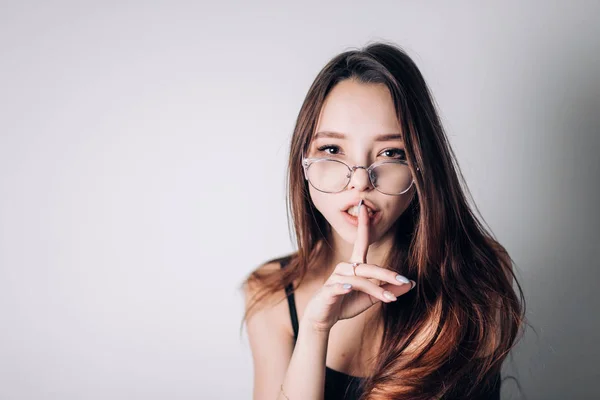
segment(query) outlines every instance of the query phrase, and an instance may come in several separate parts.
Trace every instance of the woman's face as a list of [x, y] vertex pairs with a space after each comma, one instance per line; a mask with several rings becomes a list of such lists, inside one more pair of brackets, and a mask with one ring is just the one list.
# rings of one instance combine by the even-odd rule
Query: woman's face
[[[369, 166], [376, 161], [399, 159], [406, 160], [400, 127], [389, 90], [382, 84], [367, 84], [348, 79], [337, 84], [330, 92], [325, 100], [307, 156], [317, 158], [326, 157], [343, 161], [350, 166]], [[361, 199], [373, 209], [377, 211], [371, 220], [369, 239], [372, 244], [383, 238], [397, 219], [407, 208], [415, 191], [414, 183], [406, 193], [399, 195], [391, 195], [383, 194], [373, 187], [365, 169], [356, 169], [347, 187], [339, 193], [324, 193], [309, 185], [310, 196], [315, 206], [331, 225], [335, 233], [348, 243], [354, 243], [357, 229], [355, 220], [347, 213], [349, 205], [358, 203]]]

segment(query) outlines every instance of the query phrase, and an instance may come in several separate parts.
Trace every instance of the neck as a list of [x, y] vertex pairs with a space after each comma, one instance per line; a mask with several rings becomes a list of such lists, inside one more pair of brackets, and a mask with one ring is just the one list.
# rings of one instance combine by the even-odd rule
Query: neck
[[[349, 243], [342, 238], [336, 231], [332, 229], [330, 244], [332, 248], [331, 255], [327, 264], [329, 267], [327, 272], [327, 276], [331, 275], [336, 265], [341, 262], [352, 262], [351, 257], [354, 245], [353, 243]], [[393, 232], [391, 229], [388, 233], [377, 241], [370, 244], [369, 247], [366, 259], [366, 263], [373, 264], [386, 268], [388, 268], [383, 264], [393, 244]]]

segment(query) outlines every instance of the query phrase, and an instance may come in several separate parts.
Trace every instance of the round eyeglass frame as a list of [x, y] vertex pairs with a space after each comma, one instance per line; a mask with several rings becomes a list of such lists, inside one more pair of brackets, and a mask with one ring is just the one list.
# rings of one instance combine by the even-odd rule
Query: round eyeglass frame
[[[346, 189], [350, 182], [354, 173], [358, 169], [363, 169], [367, 172], [371, 185], [378, 191], [383, 194], [397, 196], [404, 194], [412, 187], [415, 181], [413, 179], [407, 189], [406, 189], [400, 193], [392, 193], [392, 194], [384, 192], [377, 188], [373, 183], [372, 171], [378, 166], [385, 164], [400, 164], [408, 166], [407, 162], [403, 161], [398, 161], [388, 160], [376, 162], [367, 167], [363, 166], [351, 166], [340, 160], [324, 157], [326, 158], [307, 158], [302, 155], [302, 164], [305, 178], [313, 188], [318, 191], [331, 194], [339, 193]], [[346, 166], [349, 172], [348, 181], [344, 187], [338, 191], [330, 192], [321, 190], [314, 186], [308, 178], [308, 169], [312, 164], [321, 161], [332, 161], [340, 163]], [[416, 168], [418, 172], [421, 169]]]

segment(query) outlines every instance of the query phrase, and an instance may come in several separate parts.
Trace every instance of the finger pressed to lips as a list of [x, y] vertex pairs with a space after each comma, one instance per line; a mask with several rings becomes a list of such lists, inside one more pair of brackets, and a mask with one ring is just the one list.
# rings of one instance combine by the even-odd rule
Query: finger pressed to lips
[[[397, 286], [406, 286], [401, 289], [394, 288], [394, 292], [401, 295], [407, 292], [413, 288], [413, 283], [405, 277], [395, 272], [373, 264], [367, 264], [366, 261], [369, 245], [369, 218], [367, 208], [362, 206], [362, 199], [359, 204], [357, 233], [351, 258], [351, 262], [339, 264], [334, 273], [328, 280], [328, 284], [342, 283], [352, 285], [353, 290], [359, 290], [368, 294], [373, 298], [376, 298], [383, 302], [389, 302], [397, 300], [396, 295], [390, 291], [386, 290], [387, 284], [382, 286], [371, 281], [368, 279], [373, 279], [388, 283]], [[355, 267], [352, 263], [359, 264]]]
[[359, 209], [357, 233], [351, 258], [353, 262], [366, 262], [366, 258], [368, 250], [369, 244], [369, 228], [368, 219], [369, 219], [366, 207], [362, 207], [362, 199], [359, 205]]
[[352, 263], [344, 263], [346, 262], [338, 264], [335, 273], [344, 276], [354, 276], [354, 272], [356, 272], [356, 276], [383, 281], [396, 285], [409, 284], [410, 280], [394, 271], [382, 267], [374, 264], [360, 263], [355, 267], [353, 267]]

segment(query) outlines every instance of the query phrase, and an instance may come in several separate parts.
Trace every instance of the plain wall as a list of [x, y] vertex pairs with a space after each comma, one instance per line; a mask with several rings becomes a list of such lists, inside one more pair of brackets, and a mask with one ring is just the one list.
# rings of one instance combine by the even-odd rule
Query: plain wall
[[445, 127], [475, 201], [488, 225], [514, 258], [527, 300], [527, 315], [536, 332], [529, 330], [506, 364], [506, 373], [518, 377], [521, 394], [512, 380], [503, 384], [503, 398], [553, 399], [599, 399], [599, 322], [597, 307], [599, 227], [600, 27], [599, 1], [558, 1], [292, 2], [114, 2], [2, 1], [0, 15], [0, 399], [251, 399], [252, 361], [245, 331], [240, 335], [243, 302], [238, 288], [243, 278], [263, 261], [292, 251], [285, 210], [284, 177], [290, 136], [303, 98], [320, 68], [337, 53], [380, 39], [398, 43], [413, 57], [433, 91]]

